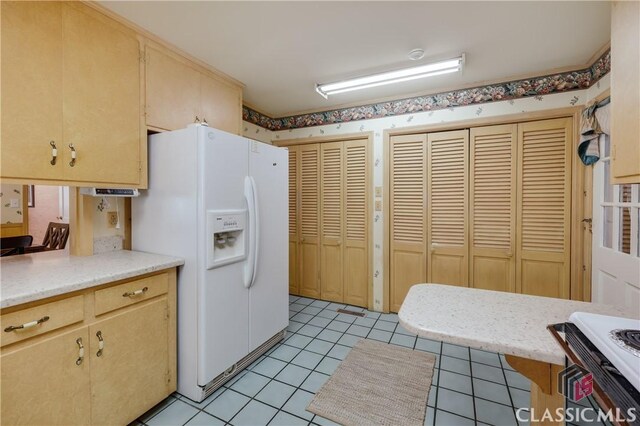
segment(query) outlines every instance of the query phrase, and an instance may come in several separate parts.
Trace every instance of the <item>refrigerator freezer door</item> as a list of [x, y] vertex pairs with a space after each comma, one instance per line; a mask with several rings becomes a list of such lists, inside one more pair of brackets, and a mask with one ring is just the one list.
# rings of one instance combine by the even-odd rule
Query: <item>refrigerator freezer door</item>
[[[214, 211], [242, 211], [247, 208], [244, 195], [244, 180], [248, 173], [248, 143], [246, 139], [221, 131], [201, 126], [199, 130], [198, 158], [200, 179], [198, 207], [199, 225], [198, 244], [200, 248], [198, 291], [198, 384], [203, 386], [248, 354], [249, 327], [248, 320], [248, 292], [243, 283], [243, 261], [231, 263], [207, 270], [207, 263], [205, 245], [212, 241], [211, 236], [207, 234], [206, 213]], [[243, 234], [247, 235], [245, 222]]]
[[288, 150], [249, 140], [251, 147], [249, 154], [249, 171], [254, 180], [256, 199], [259, 235], [257, 236], [256, 265], [254, 281], [249, 291], [249, 352], [254, 350], [274, 335], [288, 326]]

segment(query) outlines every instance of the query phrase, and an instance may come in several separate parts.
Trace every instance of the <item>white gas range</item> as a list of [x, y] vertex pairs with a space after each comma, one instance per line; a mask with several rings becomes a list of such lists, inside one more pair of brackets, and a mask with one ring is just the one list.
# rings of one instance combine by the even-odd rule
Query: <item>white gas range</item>
[[[553, 325], [548, 327], [565, 351], [569, 360], [590, 372], [594, 380], [594, 395], [604, 409], [619, 409], [626, 413], [632, 407], [640, 414], [640, 320], [609, 316], [580, 312], [575, 312], [569, 318], [569, 322]], [[620, 424], [640, 425], [640, 420], [634, 419]], [[559, 333], [564, 333], [563, 339]]]

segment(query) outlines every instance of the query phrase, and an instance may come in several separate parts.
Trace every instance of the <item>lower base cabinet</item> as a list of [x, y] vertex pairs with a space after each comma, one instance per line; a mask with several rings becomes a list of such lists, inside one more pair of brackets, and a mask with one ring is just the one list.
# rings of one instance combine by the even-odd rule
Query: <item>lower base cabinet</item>
[[[58, 321], [56, 330], [42, 329], [38, 331], [37, 327], [49, 327], [62, 316], [64, 299], [0, 315], [2, 336], [17, 333], [0, 341], [2, 348], [0, 359], [1, 380], [0, 387], [2, 408], [0, 421], [2, 425], [77, 425], [98, 424], [121, 425], [130, 423], [176, 390], [176, 358], [175, 313], [176, 271], [170, 270], [162, 273], [83, 292], [85, 313], [83, 321], [70, 324]], [[23, 323], [35, 309], [39, 318], [46, 314], [51, 319], [27, 331], [6, 331], [7, 327]]]
[[83, 360], [78, 364], [80, 345], [85, 346], [85, 356], [88, 355], [86, 347], [89, 337], [88, 326], [56, 336], [22, 348], [1, 357], [1, 401], [2, 407], [1, 420], [3, 425], [27, 425], [46, 424], [53, 425], [88, 424], [90, 417], [90, 387], [89, 364]]

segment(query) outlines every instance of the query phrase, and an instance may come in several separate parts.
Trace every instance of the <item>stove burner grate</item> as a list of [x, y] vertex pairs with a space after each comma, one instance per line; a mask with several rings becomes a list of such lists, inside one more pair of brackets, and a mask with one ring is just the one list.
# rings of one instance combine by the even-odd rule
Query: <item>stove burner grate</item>
[[630, 352], [635, 356], [640, 357], [640, 330], [634, 329], [615, 329], [610, 332], [610, 336], [617, 345]]

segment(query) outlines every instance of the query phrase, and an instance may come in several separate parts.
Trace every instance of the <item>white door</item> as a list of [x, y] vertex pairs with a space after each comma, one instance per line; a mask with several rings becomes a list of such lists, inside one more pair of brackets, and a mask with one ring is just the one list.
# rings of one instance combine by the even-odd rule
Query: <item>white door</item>
[[58, 218], [61, 222], [65, 223], [69, 223], [69, 186], [60, 186], [59, 189], [59, 214]]
[[640, 184], [610, 185], [610, 142], [608, 136], [601, 136], [600, 141], [601, 159], [595, 164], [593, 174], [593, 195], [592, 286], [592, 301], [623, 307], [628, 311], [637, 315], [640, 311], [640, 247], [639, 243], [640, 223], [639, 219], [640, 203]]
[[257, 220], [258, 225], [256, 230], [258, 237], [256, 254], [257, 258], [254, 282], [249, 291], [249, 351], [252, 351], [280, 331], [288, 326], [288, 152], [284, 149], [249, 140], [251, 147], [249, 155], [249, 169], [255, 183]]
[[201, 126], [198, 132], [198, 165], [200, 177], [198, 192], [198, 245], [199, 251], [198, 310], [198, 385], [205, 385], [248, 354], [248, 291], [244, 285], [243, 276], [244, 260], [207, 270], [206, 253], [207, 244], [213, 244], [213, 239], [206, 231], [206, 211], [245, 210], [244, 180], [248, 172], [248, 144], [246, 139], [221, 131]]

